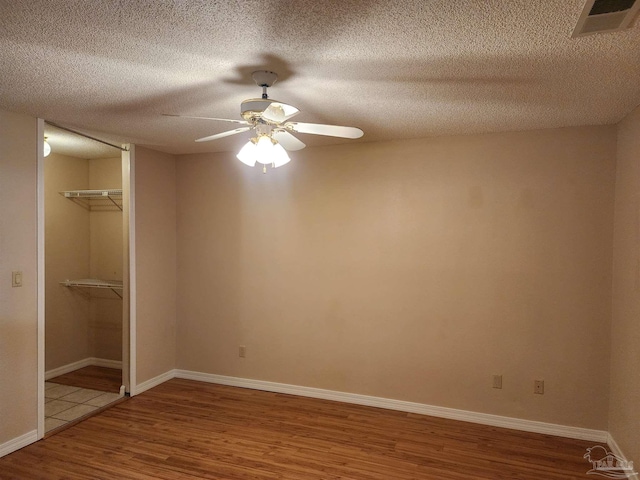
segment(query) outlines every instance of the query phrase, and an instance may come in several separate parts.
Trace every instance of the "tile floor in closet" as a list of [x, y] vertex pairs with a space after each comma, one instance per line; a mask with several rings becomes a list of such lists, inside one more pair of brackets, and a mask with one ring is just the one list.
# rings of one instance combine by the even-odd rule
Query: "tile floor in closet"
[[120, 394], [59, 384], [52, 382], [45, 382], [45, 432], [47, 433], [79, 419], [98, 410], [120, 398]]

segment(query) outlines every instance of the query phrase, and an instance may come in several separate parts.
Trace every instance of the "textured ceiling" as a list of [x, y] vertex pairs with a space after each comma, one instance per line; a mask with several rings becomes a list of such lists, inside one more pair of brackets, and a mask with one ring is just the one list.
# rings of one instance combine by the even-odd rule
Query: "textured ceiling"
[[[637, 24], [622, 32], [570, 38], [585, 0], [412, 0], [345, 0], [175, 1], [0, 0], [0, 108], [40, 117], [118, 144], [128, 141], [171, 153], [236, 150], [249, 138], [247, 133], [207, 143], [194, 144], [193, 139], [235, 128], [233, 124], [213, 121], [164, 117], [162, 113], [239, 118], [240, 101], [262, 93], [249, 76], [253, 70], [266, 69], [279, 73], [279, 80], [269, 91], [270, 97], [294, 105], [302, 111], [294, 120], [356, 126], [365, 130], [363, 139], [347, 140], [299, 134], [299, 138], [310, 145], [554, 127], [617, 122], [640, 103], [640, 28]], [[53, 142], [54, 152], [63, 147], [62, 137]]]

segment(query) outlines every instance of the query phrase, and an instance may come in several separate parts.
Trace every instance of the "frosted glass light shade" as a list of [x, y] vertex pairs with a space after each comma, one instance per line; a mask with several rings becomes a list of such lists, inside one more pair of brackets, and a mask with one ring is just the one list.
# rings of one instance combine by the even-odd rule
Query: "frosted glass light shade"
[[252, 142], [254, 141], [250, 141], [246, 144], [245, 144], [236, 156], [241, 162], [251, 167], [255, 166], [257, 155], [256, 148], [256, 144]]
[[261, 136], [258, 140], [256, 147], [256, 158], [257, 162], [267, 165], [273, 163], [273, 148], [274, 146], [270, 138], [266, 136]]
[[46, 157], [51, 153], [51, 148], [46, 139], [45, 138], [44, 143], [43, 156]]
[[272, 157], [274, 166], [276, 168], [280, 166], [284, 165], [290, 161], [290, 159], [284, 148], [277, 142], [272, 149], [273, 153]]

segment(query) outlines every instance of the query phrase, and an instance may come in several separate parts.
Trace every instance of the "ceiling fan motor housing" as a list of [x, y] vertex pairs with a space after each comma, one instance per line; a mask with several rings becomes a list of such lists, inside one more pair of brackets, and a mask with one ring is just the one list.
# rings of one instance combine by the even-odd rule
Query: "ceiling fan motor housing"
[[247, 121], [252, 121], [252, 119], [257, 119], [260, 115], [274, 100], [268, 99], [257, 98], [253, 99], [244, 100], [241, 104], [241, 117]]

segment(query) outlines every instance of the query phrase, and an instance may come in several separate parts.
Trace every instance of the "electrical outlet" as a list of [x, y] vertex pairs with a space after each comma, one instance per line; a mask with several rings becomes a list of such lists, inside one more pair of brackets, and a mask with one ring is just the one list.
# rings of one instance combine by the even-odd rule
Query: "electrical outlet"
[[544, 380], [535, 380], [534, 383], [534, 394], [544, 394]]
[[239, 348], [239, 357], [244, 358], [246, 357], [246, 348], [244, 345], [240, 345]]
[[493, 383], [492, 387], [496, 389], [502, 389], [502, 375], [493, 375]]

